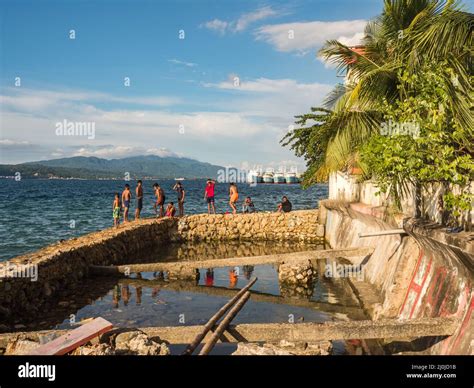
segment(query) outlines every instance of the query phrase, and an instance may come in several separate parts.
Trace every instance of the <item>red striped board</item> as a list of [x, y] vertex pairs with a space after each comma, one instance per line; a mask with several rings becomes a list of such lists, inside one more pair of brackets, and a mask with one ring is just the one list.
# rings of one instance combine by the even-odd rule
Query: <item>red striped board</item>
[[90, 322], [83, 325], [37, 348], [31, 352], [31, 355], [64, 355], [89, 341], [93, 338], [111, 330], [113, 328], [113, 324], [103, 318], [99, 317]]

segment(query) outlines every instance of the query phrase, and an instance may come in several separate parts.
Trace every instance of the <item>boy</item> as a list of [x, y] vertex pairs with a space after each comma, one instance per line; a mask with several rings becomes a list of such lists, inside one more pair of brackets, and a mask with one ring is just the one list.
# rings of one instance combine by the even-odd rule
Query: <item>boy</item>
[[136, 192], [136, 201], [135, 220], [136, 220], [140, 219], [140, 215], [143, 205], [143, 192], [142, 181], [138, 179], [137, 183]]
[[164, 215], [164, 210], [165, 196], [163, 191], [161, 187], [156, 183], [153, 185], [155, 193], [157, 199], [156, 202], [155, 207], [155, 211], [157, 211], [156, 208], [159, 208], [159, 212], [158, 217], [163, 217]]
[[129, 184], [125, 184], [125, 188], [123, 192], [122, 193], [122, 206], [124, 210], [124, 223], [128, 222], [129, 221], [128, 216], [131, 199], [132, 197]]
[[211, 214], [211, 208], [214, 214], [216, 213], [215, 208], [214, 192], [215, 186], [215, 181], [208, 178], [207, 182], [206, 189], [205, 187], [204, 199], [207, 200], [208, 206], [208, 214]]
[[232, 213], [235, 214], [237, 213], [236, 203], [237, 203], [239, 195], [238, 196], [238, 191], [237, 187], [235, 183], [230, 183], [229, 190], [229, 204], [232, 210]]
[[182, 182], [177, 182], [173, 188], [177, 193], [178, 199], [178, 205], [179, 217], [184, 216], [184, 207], [185, 195], [185, 191], [181, 183]]
[[119, 193], [115, 193], [113, 204], [113, 217], [114, 225], [117, 229], [120, 223], [120, 212], [121, 208], [120, 199]]

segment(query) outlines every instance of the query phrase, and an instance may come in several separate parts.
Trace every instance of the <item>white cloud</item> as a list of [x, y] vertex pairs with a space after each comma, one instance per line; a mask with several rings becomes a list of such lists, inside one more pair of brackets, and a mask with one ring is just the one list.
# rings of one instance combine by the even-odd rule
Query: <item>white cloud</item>
[[210, 30], [223, 34], [225, 33], [228, 27], [229, 23], [218, 19], [215, 19], [210, 21], [206, 22], [202, 25]]
[[196, 63], [183, 61], [176, 59], [169, 59], [168, 62], [179, 65], [181, 65], [189, 67], [196, 67], [197, 65]]
[[256, 40], [264, 41], [272, 45], [276, 50], [284, 52], [298, 52], [303, 54], [320, 47], [328, 40], [335, 39], [349, 45], [357, 44], [363, 36], [363, 32], [367, 22], [364, 20], [346, 20], [342, 21], [324, 22], [320, 21], [287, 23], [262, 26], [255, 31]]
[[0, 146], [4, 147], [8, 147], [25, 146], [31, 144], [27, 141], [20, 141], [8, 139], [0, 139]]
[[101, 146], [83, 146], [73, 151], [72, 156], [85, 156], [89, 157], [91, 156], [108, 159], [147, 155], [153, 155], [161, 157], [181, 157], [180, 155], [164, 147], [158, 148], [148, 148], [139, 146], [109, 145], [105, 145]]
[[235, 23], [234, 31], [239, 32], [245, 30], [249, 25], [253, 23], [270, 17], [278, 15], [278, 12], [273, 9], [269, 6], [265, 6], [260, 8], [253, 12], [243, 14], [239, 18]]
[[230, 32], [234, 33], [241, 32], [245, 30], [252, 24], [259, 21], [266, 19], [270, 17], [279, 16], [283, 14], [281, 11], [275, 11], [272, 7], [268, 6], [263, 6], [252, 12], [246, 13], [241, 15], [238, 19], [230, 21], [225, 21], [218, 19], [214, 19], [210, 21], [203, 23], [202, 26], [218, 33], [223, 34]]
[[[170, 111], [154, 106], [137, 107], [132, 105], [105, 107], [97, 103], [97, 93], [70, 91], [66, 92], [25, 90], [20, 94], [16, 91], [6, 90], [7, 95], [0, 96], [0, 100], [9, 102], [1, 106], [2, 138], [18, 141], [28, 140], [31, 144], [29, 151], [5, 152], [0, 157], [3, 163], [19, 162], [77, 155], [115, 158], [139, 154], [150, 154], [165, 155], [174, 150], [189, 157], [222, 165], [232, 164], [237, 165], [240, 160], [253, 157], [256, 164], [268, 160], [291, 159], [292, 152], [280, 146], [279, 140], [294, 120], [293, 116], [309, 111], [310, 107], [319, 104], [332, 86], [316, 83], [303, 83], [288, 79], [242, 79], [241, 87], [236, 89], [227, 81], [204, 85], [214, 90], [215, 99], [197, 104], [198, 109]], [[55, 124], [66, 119], [71, 122], [95, 122], [95, 139], [77, 136], [55, 136]], [[108, 99], [115, 100], [121, 97], [110, 95]], [[94, 96], [90, 101], [86, 96]], [[27, 101], [35, 101], [31, 106]]]
[[0, 95], [0, 104], [9, 109], [15, 109], [28, 112], [61, 106], [63, 106], [69, 103], [113, 102], [136, 105], [158, 106], [156, 107], [176, 105], [182, 101], [179, 98], [163, 96], [120, 96], [92, 91], [63, 91], [37, 90], [22, 88], [7, 88], [8, 95]]
[[327, 91], [328, 85], [317, 83], [298, 83], [297, 81], [290, 79], [277, 79], [259, 78], [255, 80], [244, 80], [240, 81], [238, 86], [235, 86], [232, 79], [218, 83], [208, 83], [202, 84], [206, 87], [213, 87], [215, 88], [249, 92], [274, 93], [285, 93], [291, 90], [294, 91], [300, 91], [313, 92], [318, 95]]

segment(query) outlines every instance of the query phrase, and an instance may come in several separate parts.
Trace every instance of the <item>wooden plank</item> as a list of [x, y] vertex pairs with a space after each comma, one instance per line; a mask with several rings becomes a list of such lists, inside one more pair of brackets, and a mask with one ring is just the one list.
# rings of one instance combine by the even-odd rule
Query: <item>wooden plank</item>
[[246, 257], [236, 257], [232, 258], [192, 261], [168, 262], [162, 262], [142, 264], [133, 264], [114, 266], [90, 266], [91, 273], [102, 274], [132, 273], [145, 272], [155, 272], [159, 271], [170, 272], [178, 272], [200, 268], [236, 267], [246, 265], [259, 265], [284, 263], [289, 264], [296, 264], [309, 261], [314, 262], [318, 260], [357, 257], [361, 257], [373, 254], [373, 248], [369, 247], [363, 247], [361, 248], [352, 248], [323, 250], [305, 251], [282, 254], [267, 255]]
[[39, 347], [32, 352], [31, 355], [63, 355], [90, 341], [93, 338], [111, 330], [113, 326], [110, 322], [100, 317], [90, 322], [83, 325]]

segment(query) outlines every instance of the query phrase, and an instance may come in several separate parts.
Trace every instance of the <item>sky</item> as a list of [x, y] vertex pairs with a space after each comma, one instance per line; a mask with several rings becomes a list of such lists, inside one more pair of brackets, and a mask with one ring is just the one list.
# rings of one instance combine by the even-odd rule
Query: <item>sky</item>
[[280, 144], [280, 140], [293, 125], [295, 115], [309, 112], [311, 106], [318, 106], [336, 83], [341, 81], [335, 70], [318, 58], [316, 52], [327, 39], [337, 39], [349, 45], [358, 43], [367, 21], [381, 12], [382, 0], [244, 1], [208, 1], [200, 0], [146, 1], [0, 0], [0, 163], [13, 163], [76, 156], [94, 156], [108, 159], [139, 155], [182, 156], [220, 165], [246, 168], [258, 166], [279, 168], [283, 166], [304, 169], [304, 162]]

